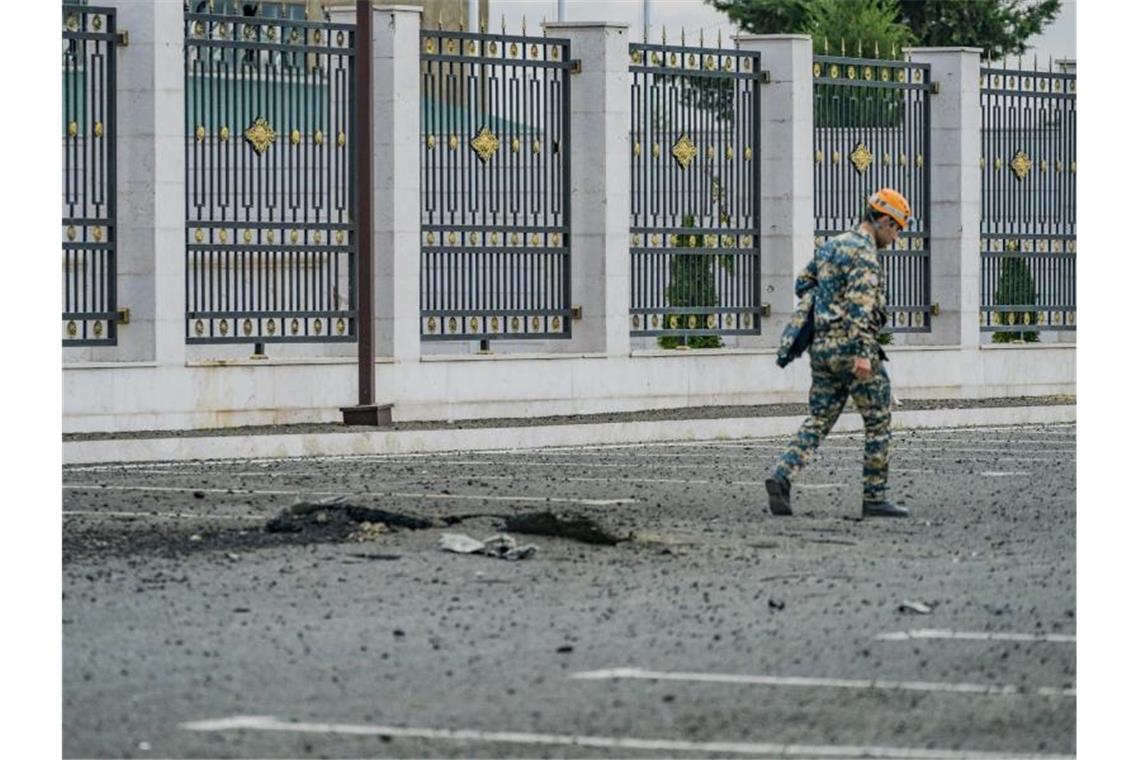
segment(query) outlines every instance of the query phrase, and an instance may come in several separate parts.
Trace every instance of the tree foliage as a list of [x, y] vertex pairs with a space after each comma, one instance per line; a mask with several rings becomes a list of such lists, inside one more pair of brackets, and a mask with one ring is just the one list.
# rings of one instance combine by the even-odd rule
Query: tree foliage
[[984, 60], [993, 60], [1024, 53], [1027, 48], [1026, 41], [1054, 21], [1060, 12], [1062, 0], [900, 0], [901, 20], [914, 31], [920, 46], [965, 46], [982, 48]]
[[1028, 39], [1044, 30], [1060, 14], [1061, 0], [704, 0], [745, 30], [760, 34], [807, 33], [812, 35], [816, 52], [822, 52], [825, 38], [830, 52], [839, 52], [845, 41], [847, 55], [856, 55], [858, 42], [862, 42], [864, 56], [873, 57], [873, 46], [878, 41], [881, 58], [909, 44], [920, 46], [965, 46], [982, 48], [985, 61], [1025, 53]]

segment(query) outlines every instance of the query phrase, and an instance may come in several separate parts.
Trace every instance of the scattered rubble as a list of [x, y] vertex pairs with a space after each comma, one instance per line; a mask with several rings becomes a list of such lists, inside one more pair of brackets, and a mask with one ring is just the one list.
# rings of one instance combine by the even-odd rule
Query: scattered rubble
[[592, 544], [612, 545], [631, 539], [631, 535], [619, 535], [609, 528], [590, 517], [572, 514], [558, 514], [551, 512], [530, 512], [505, 517], [504, 529], [510, 532], [566, 538]]
[[433, 527], [434, 523], [430, 520], [415, 516], [351, 504], [343, 495], [314, 501], [301, 499], [271, 519], [265, 526], [266, 531], [273, 533], [295, 533], [310, 529], [316, 529], [333, 537], [350, 538], [359, 541], [375, 540], [378, 535], [394, 528], [423, 529]]

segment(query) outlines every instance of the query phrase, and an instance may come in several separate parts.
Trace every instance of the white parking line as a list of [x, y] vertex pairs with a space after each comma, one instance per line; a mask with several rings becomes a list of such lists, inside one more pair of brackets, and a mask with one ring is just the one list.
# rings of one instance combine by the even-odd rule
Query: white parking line
[[875, 640], [890, 641], [903, 641], [917, 639], [943, 639], [989, 641], [1041, 642], [1060, 643], [1076, 643], [1076, 636], [1068, 634], [1034, 634], [991, 632], [976, 632], [930, 629], [913, 630], [885, 633], [875, 636]]
[[233, 495], [273, 495], [298, 496], [302, 494], [313, 496], [378, 497], [415, 498], [449, 500], [477, 500], [531, 502], [570, 503], [603, 506], [636, 503], [637, 499], [630, 498], [620, 499], [600, 499], [530, 496], [506, 496], [466, 494], [418, 493], [392, 492], [387, 493], [373, 492], [347, 492], [292, 490], [260, 490], [229, 488], [167, 487], [157, 486], [123, 486], [92, 484], [73, 484], [63, 484], [63, 489], [99, 491], [103, 490], [214, 493]]
[[774, 686], [786, 686], [897, 691], [913, 691], [1011, 696], [1076, 697], [1076, 691], [1072, 688], [1041, 687], [1028, 691], [1015, 685], [993, 685], [966, 683], [946, 683], [930, 682], [798, 677], [654, 671], [627, 667], [573, 673], [570, 678], [587, 680], [618, 679], [660, 680]]
[[1031, 473], [1027, 471], [986, 471], [978, 474], [983, 477], [1000, 477], [1023, 476], [1029, 476]]
[[1061, 760], [1072, 756], [931, 749], [870, 746], [815, 745], [715, 741], [707, 742], [680, 740], [571, 735], [504, 731], [486, 731], [471, 729], [444, 729], [315, 722], [285, 722], [270, 716], [236, 716], [231, 718], [187, 722], [180, 725], [183, 730], [206, 732], [233, 730], [249, 730], [390, 737], [512, 744], [565, 746], [667, 752], [691, 752], [783, 757], [900, 759], [927, 760], [996, 760], [1008, 758], [1025, 758], [1031, 760]]

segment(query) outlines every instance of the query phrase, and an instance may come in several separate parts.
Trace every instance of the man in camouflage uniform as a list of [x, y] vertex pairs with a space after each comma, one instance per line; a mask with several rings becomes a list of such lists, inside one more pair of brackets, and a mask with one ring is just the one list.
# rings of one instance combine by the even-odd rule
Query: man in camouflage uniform
[[909, 511], [885, 499], [889, 463], [891, 386], [883, 364], [886, 358], [876, 338], [886, 319], [884, 279], [876, 250], [889, 247], [910, 219], [910, 207], [903, 195], [885, 187], [868, 199], [868, 207], [859, 226], [822, 244], [796, 282], [796, 297], [814, 291], [814, 337], [810, 346], [812, 380], [809, 401], [811, 415], [794, 436], [766, 482], [772, 514], [790, 516], [790, 479], [802, 469], [831, 429], [850, 395], [863, 418], [865, 429], [863, 516], [907, 517]]

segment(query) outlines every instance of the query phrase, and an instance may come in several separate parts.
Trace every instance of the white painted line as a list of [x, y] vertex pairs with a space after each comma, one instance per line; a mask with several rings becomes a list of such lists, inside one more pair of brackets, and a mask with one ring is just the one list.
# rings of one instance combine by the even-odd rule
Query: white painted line
[[63, 484], [63, 489], [97, 491], [109, 490], [130, 491], [186, 492], [218, 493], [237, 496], [248, 495], [298, 496], [305, 495], [311, 496], [380, 497], [467, 500], [568, 503], [602, 506], [636, 503], [638, 499], [598, 499], [559, 497], [482, 495], [474, 494], [415, 493], [395, 492], [384, 493], [376, 492], [347, 492], [292, 490], [260, 490], [229, 488], [165, 487], [159, 486], [132, 486], [89, 484], [74, 484]]
[[592, 680], [619, 679], [661, 680], [775, 686], [791, 686], [821, 688], [867, 689], [894, 691], [913, 691], [1012, 696], [1076, 697], [1075, 689], [1049, 687], [1041, 687], [1028, 691], [1014, 685], [993, 685], [966, 683], [955, 683], [823, 678], [654, 671], [627, 667], [575, 673], [570, 678]]
[[1002, 477], [1023, 476], [1027, 476], [1033, 474], [1027, 471], [985, 471], [978, 474], [983, 477]]
[[136, 518], [163, 517], [174, 518], [205, 519], [232, 520], [264, 520], [266, 515], [228, 515], [161, 512], [132, 512], [100, 510], [62, 510], [63, 517], [74, 516], [90, 516]]
[[917, 639], [995, 641], [1070, 643], [1076, 643], [1076, 636], [1068, 634], [1034, 634], [991, 632], [974, 632], [928, 629], [913, 630], [885, 633], [877, 635], [874, 639], [885, 641], [904, 641]]
[[1004, 760], [1008, 758], [1024, 758], [1028, 760], [1062, 760], [1073, 756], [950, 750], [871, 746], [809, 745], [718, 741], [714, 742], [536, 733], [508, 731], [485, 731], [473, 729], [444, 729], [315, 722], [285, 722], [270, 716], [237, 716], [229, 718], [188, 722], [180, 725], [183, 730], [206, 732], [233, 730], [250, 730], [390, 737], [512, 744], [565, 746], [667, 752], [691, 752], [781, 757], [902, 759], [925, 760]]

